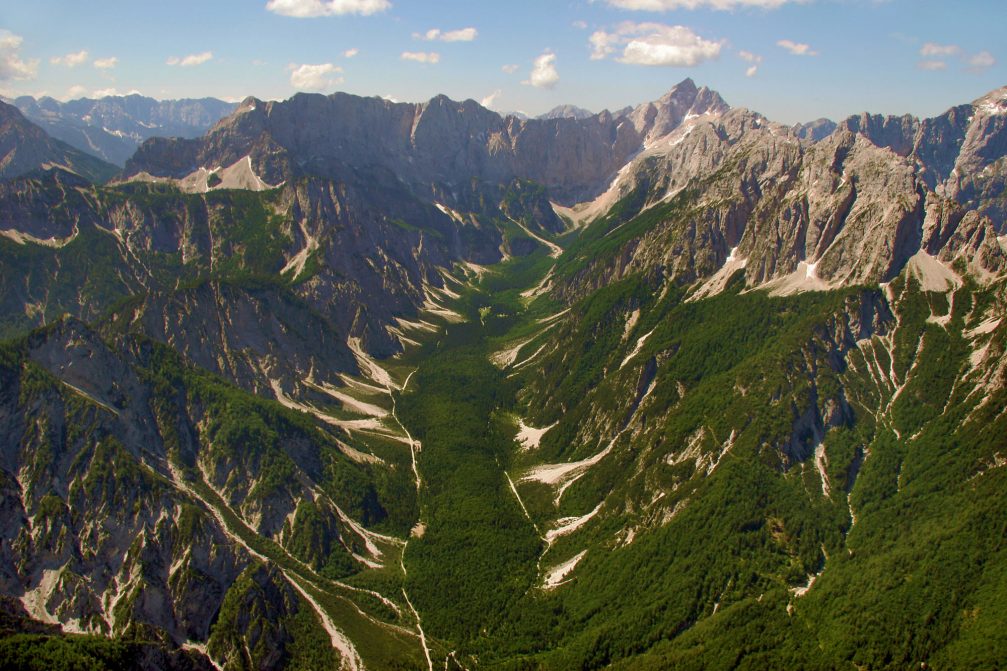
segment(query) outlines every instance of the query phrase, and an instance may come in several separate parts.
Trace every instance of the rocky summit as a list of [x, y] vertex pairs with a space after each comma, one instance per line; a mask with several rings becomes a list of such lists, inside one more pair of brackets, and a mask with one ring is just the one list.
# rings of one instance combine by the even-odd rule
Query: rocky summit
[[[686, 79], [657, 101], [598, 115], [569, 105], [532, 120], [439, 96], [418, 105], [344, 94], [300, 94], [279, 103], [247, 98], [216, 122], [214, 104], [149, 107], [206, 132], [185, 137], [145, 136], [120, 170], [52, 138], [9, 104], [0, 110], [0, 659], [55, 659], [53, 668], [287, 669], [430, 669], [999, 668], [1007, 659], [1004, 524], [1007, 514], [1007, 223], [1007, 88], [929, 119], [867, 115], [794, 125], [776, 123]], [[137, 119], [139, 100], [103, 109]]]

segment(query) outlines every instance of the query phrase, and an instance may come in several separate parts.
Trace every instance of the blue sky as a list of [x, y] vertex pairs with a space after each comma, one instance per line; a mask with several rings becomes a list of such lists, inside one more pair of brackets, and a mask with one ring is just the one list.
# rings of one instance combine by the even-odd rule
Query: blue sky
[[284, 99], [299, 90], [385, 96], [404, 101], [422, 101], [442, 92], [455, 99], [473, 98], [497, 110], [538, 114], [564, 102], [600, 111], [656, 99], [686, 76], [721, 93], [731, 105], [748, 107], [787, 123], [827, 116], [836, 119], [861, 111], [932, 116], [1007, 83], [1006, 4], [1003, 0], [481, 0], [209, 0], [198, 1], [78, 0], [0, 0], [0, 94], [50, 95], [61, 99], [136, 91], [158, 98], [201, 97]]

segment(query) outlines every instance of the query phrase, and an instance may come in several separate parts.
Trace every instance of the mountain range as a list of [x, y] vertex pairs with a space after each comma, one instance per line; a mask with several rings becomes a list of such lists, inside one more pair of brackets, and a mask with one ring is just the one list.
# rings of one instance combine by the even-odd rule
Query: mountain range
[[49, 135], [74, 147], [121, 168], [142, 142], [153, 137], [199, 137], [219, 120], [232, 112], [236, 105], [213, 98], [173, 100], [160, 101], [136, 94], [124, 96], [110, 96], [97, 99], [85, 98], [63, 102], [49, 97], [36, 98], [23, 96], [7, 102], [17, 107], [25, 117], [45, 130]]
[[417, 105], [353, 96], [300, 94], [280, 103], [248, 98], [199, 136], [146, 138], [113, 177], [1, 104], [4, 178], [0, 188], [0, 507], [0, 589], [5, 658], [67, 658], [135, 668], [822, 668], [996, 668], [1007, 661], [1004, 437], [1007, 433], [1007, 200], [1007, 87], [930, 119], [868, 115], [789, 127], [728, 104], [715, 92], [685, 79], [659, 100], [615, 113], [568, 109], [526, 120], [441, 96]]

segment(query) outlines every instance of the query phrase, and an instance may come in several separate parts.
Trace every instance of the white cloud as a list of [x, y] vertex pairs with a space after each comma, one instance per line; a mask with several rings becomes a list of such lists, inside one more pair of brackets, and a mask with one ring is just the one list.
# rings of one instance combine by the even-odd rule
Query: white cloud
[[0, 81], [19, 80], [31, 80], [36, 76], [38, 60], [23, 60], [19, 53], [23, 40], [20, 36], [16, 35], [5, 29], [0, 29]]
[[497, 89], [492, 93], [482, 99], [480, 103], [484, 108], [492, 109], [496, 102], [498, 98], [502, 95], [502, 89]]
[[506, 64], [501, 67], [502, 71], [507, 74], [514, 74], [521, 67], [517, 64]]
[[116, 88], [112, 87], [112, 88], [99, 89], [92, 92], [92, 97], [94, 98], [117, 97], [133, 95], [141, 94], [136, 88], [125, 93], [119, 92]]
[[581, 20], [577, 20], [572, 23], [572, 26], [575, 28], [581, 30], [587, 29], [588, 25], [586, 21]]
[[295, 89], [302, 91], [318, 91], [330, 89], [344, 80], [339, 74], [343, 72], [342, 68], [330, 63], [304, 64], [298, 65], [292, 64], [288, 67], [291, 71], [290, 82]]
[[694, 66], [706, 61], [718, 58], [725, 42], [707, 40], [699, 36], [686, 26], [673, 26], [657, 23], [644, 23], [622, 22], [613, 32], [597, 31], [588, 39], [592, 47], [591, 60], [601, 60], [621, 50], [621, 55], [615, 60], [627, 64], [654, 66]]
[[800, 3], [808, 0], [606, 0], [608, 5], [622, 9], [638, 11], [651, 11], [658, 12], [682, 9], [692, 10], [699, 9], [710, 9], [726, 11], [738, 8], [750, 8], [775, 9], [789, 3]]
[[95, 59], [93, 62], [94, 67], [100, 69], [111, 69], [117, 66], [118, 62], [118, 57], [109, 57], [107, 58], [99, 59]]
[[478, 32], [476, 28], [471, 27], [449, 31], [444, 31], [435, 28], [429, 30], [424, 33], [414, 33], [413, 38], [428, 41], [457, 42], [470, 42], [476, 39]]
[[50, 63], [54, 65], [61, 65], [72, 68], [82, 64], [86, 62], [88, 58], [88, 50], [82, 50], [75, 53], [69, 53], [63, 56], [54, 57], [50, 58]]
[[975, 53], [968, 53], [959, 46], [954, 44], [943, 44], [932, 42], [926, 42], [919, 50], [921, 60], [917, 63], [917, 67], [924, 70], [937, 71], [942, 71], [948, 68], [947, 58], [960, 58], [970, 72], [980, 72], [995, 65], [997, 60], [990, 52], [985, 50]]
[[560, 79], [560, 77], [555, 65], [556, 61], [556, 54], [547, 51], [535, 59], [529, 79], [521, 83], [533, 86], [533, 87], [550, 89], [556, 86]]
[[436, 64], [440, 61], [440, 57], [439, 53], [433, 52], [403, 52], [400, 56], [401, 60], [412, 61], [422, 63]]
[[931, 42], [927, 42], [920, 49], [919, 53], [923, 58], [946, 57], [958, 55], [961, 51], [960, 47], [956, 45], [944, 45]]
[[745, 71], [745, 76], [750, 78], [757, 75], [759, 67], [763, 60], [763, 56], [743, 50], [738, 52], [739, 58], [751, 64]]
[[986, 69], [996, 65], [996, 59], [989, 51], [982, 51], [973, 55], [966, 60], [971, 70], [977, 71]]
[[355, 48], [351, 48], [343, 52], [343, 56], [346, 58], [352, 58], [356, 57], [359, 53], [359, 49]]
[[269, 0], [266, 5], [266, 10], [280, 15], [301, 18], [346, 15], [350, 14], [369, 15], [385, 11], [391, 7], [389, 0]]
[[795, 56], [817, 56], [818, 52], [812, 49], [812, 48], [809, 44], [796, 42], [786, 39], [782, 39], [776, 43], [778, 46], [785, 49]]
[[85, 95], [87, 90], [84, 86], [80, 85], [72, 85], [67, 91], [63, 99], [66, 100], [71, 100], [80, 98]]
[[214, 54], [210, 51], [206, 51], [198, 54], [192, 54], [182, 57], [171, 57], [166, 60], [166, 64], [170, 66], [192, 67], [200, 65], [212, 60]]

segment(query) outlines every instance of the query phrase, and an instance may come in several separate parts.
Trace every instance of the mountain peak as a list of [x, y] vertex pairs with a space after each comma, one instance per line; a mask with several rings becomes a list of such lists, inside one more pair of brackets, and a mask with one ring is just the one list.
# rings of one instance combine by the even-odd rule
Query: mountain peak
[[973, 102], [973, 106], [989, 114], [994, 115], [1007, 114], [1007, 86], [1003, 86], [990, 92]]
[[691, 97], [696, 95], [698, 89], [693, 79], [688, 77], [683, 80], [674, 86], [663, 96], [658, 101], [665, 102], [675, 99], [680, 99], [684, 97]]
[[567, 104], [557, 106], [548, 112], [535, 118], [545, 120], [550, 119], [571, 118], [581, 120], [594, 116], [594, 113], [586, 109], [572, 105]]

